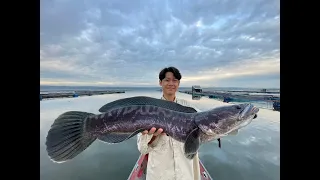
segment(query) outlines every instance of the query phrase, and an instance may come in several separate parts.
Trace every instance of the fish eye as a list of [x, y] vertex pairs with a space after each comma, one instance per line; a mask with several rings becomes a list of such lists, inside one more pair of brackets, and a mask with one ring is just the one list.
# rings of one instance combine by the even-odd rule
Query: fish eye
[[240, 106], [236, 106], [236, 109], [241, 109], [241, 107]]

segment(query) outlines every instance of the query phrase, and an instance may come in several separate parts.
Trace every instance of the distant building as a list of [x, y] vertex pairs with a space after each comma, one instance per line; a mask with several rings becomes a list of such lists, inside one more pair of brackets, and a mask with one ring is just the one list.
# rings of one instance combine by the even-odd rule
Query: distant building
[[280, 111], [280, 100], [278, 101], [273, 101], [273, 109], [277, 111]]
[[202, 89], [199, 85], [196, 85], [192, 86], [192, 93], [202, 93]]

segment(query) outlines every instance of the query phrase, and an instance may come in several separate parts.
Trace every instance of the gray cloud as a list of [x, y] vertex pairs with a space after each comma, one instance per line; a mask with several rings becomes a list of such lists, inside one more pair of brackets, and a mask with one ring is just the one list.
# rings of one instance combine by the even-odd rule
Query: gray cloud
[[279, 87], [280, 59], [280, 13], [278, 0], [195, 0], [159, 1], [153, 0], [127, 1], [108, 0], [110, 1], [94, 0], [77, 1], [73, 0], [45, 0], [41, 2], [40, 35], [41, 39], [40, 58], [41, 84], [64, 85], [125, 85], [129, 83], [135, 85], [147, 85], [154, 86], [158, 84], [158, 73], [163, 67], [173, 65], [181, 70], [183, 77], [183, 85], [188, 86], [194, 84], [199, 84], [203, 86], [243, 86], [258, 85], [262, 87]]

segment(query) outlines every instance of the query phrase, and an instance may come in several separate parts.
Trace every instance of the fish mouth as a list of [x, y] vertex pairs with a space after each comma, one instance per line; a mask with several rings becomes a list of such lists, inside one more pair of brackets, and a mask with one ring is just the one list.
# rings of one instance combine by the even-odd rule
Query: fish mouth
[[[257, 114], [259, 110], [259, 108], [258, 108], [253, 105], [249, 103], [247, 104], [242, 104], [239, 106], [243, 109], [241, 111], [236, 112], [235, 111], [236, 115], [231, 117], [230, 121], [226, 120], [219, 123], [214, 122], [209, 125], [205, 125], [201, 124], [198, 125], [205, 135], [214, 137], [216, 138], [224, 136], [230, 133], [231, 132], [246, 126], [251, 123], [253, 119], [257, 118]], [[238, 106], [237, 109], [239, 109]], [[228, 124], [228, 126], [225, 125]]]
[[259, 112], [259, 108], [258, 108], [251, 104], [247, 104], [244, 109], [240, 112], [239, 119], [238, 121], [241, 121], [236, 127], [231, 130], [232, 131], [236, 129], [239, 129], [246, 126], [251, 123], [253, 119], [257, 118], [257, 113]]
[[239, 117], [241, 119], [246, 118], [244, 117], [249, 117], [253, 115], [253, 119], [255, 119], [257, 116], [258, 111], [259, 113], [259, 108], [258, 108], [251, 104], [246, 104], [245, 108], [240, 112]]

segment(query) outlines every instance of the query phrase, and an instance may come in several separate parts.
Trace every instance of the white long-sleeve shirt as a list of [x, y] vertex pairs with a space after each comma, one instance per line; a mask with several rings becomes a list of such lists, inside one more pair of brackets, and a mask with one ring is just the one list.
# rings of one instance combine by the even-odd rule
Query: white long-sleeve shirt
[[[140, 133], [138, 134], [137, 143], [138, 149], [141, 154], [149, 154], [147, 168], [146, 180], [200, 180], [200, 169], [198, 153], [196, 155], [193, 160], [187, 159], [184, 154], [184, 144], [171, 138], [170, 136], [162, 135], [157, 136], [154, 141], [150, 144], [147, 143], [152, 139], [153, 135], [149, 135], [147, 134], [143, 135]], [[192, 106], [185, 100], [176, 98], [175, 101], [177, 103], [185, 106], [192, 107], [198, 111], [200, 110]], [[163, 97], [160, 99], [164, 99]]]

